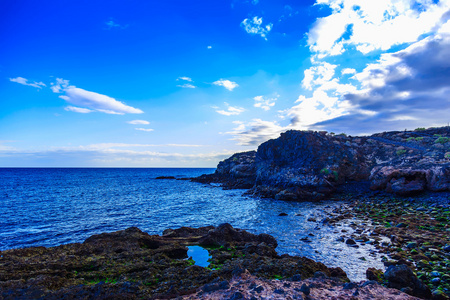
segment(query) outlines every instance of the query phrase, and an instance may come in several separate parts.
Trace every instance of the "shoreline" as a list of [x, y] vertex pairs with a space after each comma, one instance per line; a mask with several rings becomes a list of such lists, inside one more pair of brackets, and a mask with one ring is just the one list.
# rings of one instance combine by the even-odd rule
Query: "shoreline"
[[[428, 193], [418, 197], [399, 197], [383, 193], [375, 192], [371, 195], [354, 195], [350, 193], [345, 196], [342, 193], [339, 197], [340, 201], [337, 207], [327, 221], [331, 224], [335, 224], [357, 218], [367, 223], [350, 223], [354, 228], [356, 233], [350, 234], [342, 233], [343, 238], [342, 242], [350, 246], [362, 246], [368, 242], [378, 248], [378, 251], [386, 256], [385, 265], [386, 266], [407, 264], [417, 274], [419, 279], [425, 282], [435, 294], [440, 291], [448, 294], [449, 275], [445, 276], [450, 266], [448, 262], [450, 254], [442, 248], [446, 246], [443, 241], [440, 246], [432, 244], [436, 241], [436, 232], [432, 231], [427, 235], [424, 228], [416, 229], [412, 226], [416, 223], [409, 223], [409, 219], [405, 220], [399, 212], [404, 210], [408, 212], [410, 216], [414, 216], [418, 215], [422, 216], [422, 223], [424, 216], [431, 215], [429, 222], [435, 220], [443, 214], [448, 217], [450, 213], [450, 193]], [[5, 254], [14, 253], [20, 253], [28, 257], [32, 257], [37, 254], [36, 260], [44, 259], [46, 253], [55, 249], [60, 249], [64, 251], [73, 247], [78, 247], [84, 244], [94, 237], [101, 236], [109, 236], [119, 232], [113, 233], [106, 233], [89, 238], [82, 244], [69, 244], [49, 248], [39, 247], [16, 249], [0, 251], [0, 266], [4, 266]], [[242, 293], [242, 288], [246, 288], [246, 283], [252, 282], [256, 282], [260, 285], [278, 287], [280, 285], [271, 283], [269, 278], [265, 278], [249, 273], [246, 268], [241, 268], [240, 273], [227, 278], [228, 283], [238, 280], [236, 286], [228, 287], [225, 294], [229, 296], [229, 292], [238, 293]], [[308, 284], [312, 286], [322, 286], [312, 294], [324, 296], [325, 291], [340, 289], [345, 295], [349, 295], [348, 289], [343, 289], [343, 283], [331, 282], [323, 283], [328, 280], [328, 275], [321, 279], [319, 275], [317, 279], [311, 279]], [[389, 286], [386, 280], [383, 276], [384, 271], [372, 269], [367, 273], [370, 280], [370, 284], [374, 284], [374, 289], [377, 290], [381, 287], [379, 284]], [[165, 231], [161, 238], [170, 237], [171, 232], [179, 232], [171, 238], [178, 239], [178, 243], [185, 238], [186, 242], [193, 234], [188, 230], [177, 229]], [[115, 281], [107, 280], [99, 281], [93, 285], [88, 283], [84, 284], [86, 289], [91, 290], [99, 284], [105, 286], [106, 290], [115, 289], [115, 285], [127, 278], [126, 277]], [[369, 221], [374, 221], [375, 217], [380, 218], [377, 213], [383, 211], [396, 212], [386, 216], [386, 221], [393, 223], [386, 227], [384, 223], [380, 224], [373, 223], [369, 224]], [[376, 241], [383, 236], [388, 238], [395, 235], [399, 236], [403, 239], [396, 238], [393, 242], [380, 243]], [[407, 239], [402, 238], [406, 230], [411, 238], [417, 234], [422, 234], [418, 243], [413, 238]], [[27, 282], [27, 285], [30, 290], [41, 284], [32, 279], [32, 283]], [[430, 256], [423, 251], [431, 248], [430, 252], [438, 252], [439, 259], [432, 257], [434, 253]], [[359, 291], [368, 285], [362, 286], [365, 282], [360, 282], [352, 287]], [[446, 232], [440, 235], [440, 239], [446, 237], [446, 234], [450, 229], [448, 222], [443, 228]], [[287, 287], [283, 288], [286, 294], [295, 292], [294, 287], [298, 289], [300, 288], [294, 284], [292, 290]], [[194, 294], [202, 291], [203, 285], [200, 284], [196, 289], [188, 291]], [[423, 264], [424, 257], [428, 257], [428, 262], [434, 263], [431, 266]], [[415, 250], [418, 256], [414, 257], [402, 255], [406, 253], [410, 254]], [[108, 241], [116, 246], [122, 242], [113, 239]], [[440, 278], [440, 284], [432, 283], [432, 278]], [[119, 250], [124, 247], [122, 244], [116, 254], [124, 253], [127, 249]], [[90, 248], [92, 252], [89, 255], [96, 257], [95, 251], [101, 251]], [[4, 272], [0, 284], [4, 283], [7, 276]], [[371, 230], [362, 236], [356, 235], [368, 229]], [[280, 282], [284, 284], [287, 277], [283, 275]], [[215, 227], [209, 227], [201, 232], [204, 233]], [[354, 241], [353, 245], [346, 243], [349, 239]], [[195, 296], [190, 295], [185, 299], [195, 299]], [[407, 299], [404, 295], [400, 295], [398, 299]], [[418, 209], [420, 207], [430, 207], [426, 210]], [[66, 289], [64, 293], [70, 293], [70, 287]], [[372, 295], [369, 287], [366, 295]], [[40, 277], [39, 272], [31, 275]], [[291, 257], [288, 255], [281, 255], [280, 258], [287, 257]], [[396, 226], [401, 223], [406, 224], [406, 226]], [[68, 259], [68, 255], [63, 255], [64, 259]], [[413, 248], [410, 243], [417, 243]], [[102, 265], [96, 264], [98, 268], [102, 268]], [[429, 213], [437, 210], [437, 213], [429, 214]], [[380, 293], [388, 293], [385, 289]], [[4, 284], [1, 289], [4, 294]], [[241, 273], [245, 280], [242, 282]], [[403, 291], [413, 293], [407, 289]], [[448, 236], [446, 242], [450, 243]], [[217, 265], [217, 261], [211, 265]], [[111, 261], [107, 265], [111, 266]], [[268, 292], [271, 288], [266, 288]], [[203, 230], [201, 229], [191, 229], [194, 230]], [[0, 267], [0, 272], [3, 268], [4, 267]], [[241, 289], [238, 288], [241, 283]], [[392, 221], [389, 217], [393, 217]], [[402, 248], [401, 252], [398, 248]], [[225, 257], [229, 257], [228, 253]], [[158, 286], [158, 282], [154, 283]], [[368, 216], [368, 211], [371, 212]], [[209, 271], [214, 271], [209, 268]], [[375, 211], [377, 207], [379, 210]], [[67, 270], [65, 274], [67, 277]], [[372, 283], [375, 281], [379, 283]]]

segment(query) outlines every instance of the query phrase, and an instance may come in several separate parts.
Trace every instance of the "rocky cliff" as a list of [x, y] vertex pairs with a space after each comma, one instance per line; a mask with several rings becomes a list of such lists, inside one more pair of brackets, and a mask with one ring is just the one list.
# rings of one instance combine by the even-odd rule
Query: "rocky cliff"
[[250, 192], [260, 196], [288, 200], [315, 200], [324, 198], [334, 192], [339, 186], [351, 182], [370, 181], [371, 190], [383, 190], [401, 195], [418, 193], [426, 190], [437, 191], [450, 191], [450, 127], [428, 129], [420, 128], [413, 131], [396, 131], [379, 133], [369, 136], [354, 137], [343, 134], [337, 135], [325, 132], [291, 130], [281, 134], [279, 138], [268, 141], [260, 145], [256, 151], [238, 153], [219, 163], [215, 174], [199, 176], [195, 181], [207, 183], [215, 182], [222, 183], [225, 188], [250, 188]]

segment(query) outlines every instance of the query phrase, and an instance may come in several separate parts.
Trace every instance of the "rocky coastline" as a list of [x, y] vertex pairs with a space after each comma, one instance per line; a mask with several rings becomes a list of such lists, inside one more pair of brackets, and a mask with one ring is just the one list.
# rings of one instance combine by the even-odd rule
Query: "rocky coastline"
[[249, 189], [248, 193], [256, 196], [295, 201], [313, 201], [327, 198], [348, 183], [357, 182], [369, 182], [370, 190], [384, 191], [403, 196], [413, 195], [426, 191], [441, 192], [450, 190], [450, 127], [424, 129], [422, 127], [412, 131], [396, 131], [379, 133], [368, 136], [350, 136], [325, 132], [291, 130], [281, 134], [279, 138], [268, 141], [260, 145], [256, 151], [238, 153], [219, 163], [214, 174], [204, 175], [192, 180], [204, 183], [220, 183], [226, 188], [236, 188]]
[[[91, 236], [82, 243], [68, 244], [50, 248], [40, 247], [7, 250], [0, 252], [0, 299], [327, 299], [368, 299], [418, 299], [396, 289], [384, 287], [374, 280], [351, 284], [342, 268], [331, 268], [307, 258], [286, 255], [278, 255], [275, 250], [277, 242], [272, 236], [265, 234], [256, 235], [233, 227], [227, 223], [214, 227], [167, 229], [162, 236], [150, 235], [133, 226], [125, 230]], [[188, 246], [199, 245], [208, 250], [210, 257], [208, 267], [197, 266], [191, 256], [188, 259]], [[397, 275], [407, 272], [406, 284], [420, 282], [408, 267], [401, 265], [406, 269], [394, 270]], [[409, 292], [420, 296], [430, 291], [424, 286], [419, 285]]]
[[[341, 268], [331, 268], [309, 258], [277, 254], [277, 240], [268, 234], [253, 234], [226, 224], [197, 228], [166, 229], [161, 236], [148, 234], [135, 227], [120, 231], [91, 236], [82, 243], [68, 244], [50, 248], [38, 247], [0, 251], [0, 299], [420, 299], [449, 299], [450, 291], [450, 170], [450, 128], [443, 127], [410, 131], [386, 132], [363, 137], [355, 137], [324, 132], [291, 131], [281, 134], [280, 138], [268, 141], [259, 146], [257, 151], [238, 153], [219, 163], [214, 174], [200, 176], [191, 180], [207, 184], [216, 183], [227, 189], [247, 189], [246, 194], [289, 201], [315, 201], [329, 199], [343, 202], [322, 221], [337, 226], [347, 220], [359, 220], [363, 222], [351, 223], [354, 230], [350, 235], [344, 229], [338, 241], [349, 247], [363, 247], [368, 244], [375, 246], [378, 252], [384, 254], [383, 260], [386, 270], [370, 268], [366, 271], [367, 281], [351, 282]], [[200, 266], [187, 254], [190, 246], [202, 246], [210, 255], [207, 266]]]

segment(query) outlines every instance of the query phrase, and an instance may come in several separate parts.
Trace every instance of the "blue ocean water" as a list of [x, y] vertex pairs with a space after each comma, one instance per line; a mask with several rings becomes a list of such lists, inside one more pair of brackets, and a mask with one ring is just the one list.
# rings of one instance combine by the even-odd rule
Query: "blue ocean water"
[[[355, 250], [336, 240], [342, 229], [352, 232], [352, 228], [346, 223], [337, 228], [319, 222], [340, 203], [332, 202], [311, 203], [307, 202], [291, 202], [243, 196], [243, 190], [224, 190], [217, 186], [197, 183], [184, 180], [159, 180], [154, 178], [159, 176], [192, 177], [214, 172], [214, 169], [209, 169], [107, 168], [96, 169], [92, 168], [0, 168], [0, 250], [23, 247], [38, 246], [54, 246], [67, 243], [82, 242], [91, 235], [125, 229], [131, 226], [136, 226], [150, 234], [161, 234], [164, 229], [185, 226], [195, 227], [213, 225], [227, 222], [238, 228], [242, 228], [254, 233], [267, 233], [273, 235], [279, 242], [278, 253], [307, 256], [330, 266], [340, 266], [349, 274], [350, 279], [359, 280], [364, 279], [364, 271], [369, 267], [384, 268], [371, 245], [367, 245]], [[306, 221], [309, 217], [317, 218], [317, 222]], [[310, 242], [300, 241], [307, 236]], [[283, 211], [289, 216], [278, 216]], [[366, 261], [358, 258], [365, 257]]]

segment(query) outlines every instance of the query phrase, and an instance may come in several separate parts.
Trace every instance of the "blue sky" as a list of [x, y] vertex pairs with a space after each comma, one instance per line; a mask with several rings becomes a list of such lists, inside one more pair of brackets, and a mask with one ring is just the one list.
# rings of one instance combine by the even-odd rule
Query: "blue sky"
[[387, 130], [447, 125], [450, 119], [450, 1], [360, 0], [277, 1], [269, 0], [193, 1], [24, 1], [4, 0], [0, 5], [0, 167], [215, 167], [218, 161], [236, 152], [255, 149], [261, 143], [289, 129], [308, 130], [326, 130], [338, 133], [365, 134]]

